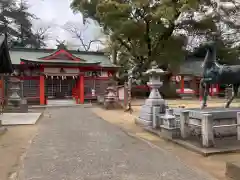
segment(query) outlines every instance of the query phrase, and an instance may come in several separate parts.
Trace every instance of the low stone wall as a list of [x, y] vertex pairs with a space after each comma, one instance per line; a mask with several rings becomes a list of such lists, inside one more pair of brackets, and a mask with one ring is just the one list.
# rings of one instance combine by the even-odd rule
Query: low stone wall
[[[223, 109], [221, 110], [215, 109], [214, 111], [208, 110], [203, 111], [199, 110], [191, 109], [187, 109], [175, 108], [174, 111], [175, 116], [176, 114], [177, 121], [180, 121], [180, 112], [183, 110], [189, 110], [189, 126], [192, 128], [196, 128], [201, 126], [201, 122], [204, 113], [210, 113], [212, 116], [213, 122], [213, 126], [217, 126], [233, 124], [237, 124], [237, 114], [238, 110], [240, 113], [240, 110], [236, 109], [229, 109], [228, 111]], [[221, 135], [221, 137], [232, 136], [237, 135], [237, 128], [236, 126], [234, 127], [224, 127], [218, 128], [214, 130], [214, 133], [217, 134]]]

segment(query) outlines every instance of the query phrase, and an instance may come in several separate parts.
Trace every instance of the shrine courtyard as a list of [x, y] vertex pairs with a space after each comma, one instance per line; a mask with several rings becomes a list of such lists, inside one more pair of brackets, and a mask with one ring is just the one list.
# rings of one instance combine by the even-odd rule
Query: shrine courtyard
[[[134, 119], [137, 115], [140, 106], [144, 100], [133, 100], [134, 114], [125, 113], [121, 110], [112, 110], [107, 111], [98, 107], [85, 108], [80, 106], [60, 108], [49, 108], [45, 110], [38, 110], [45, 112], [36, 125], [26, 126], [18, 126], [8, 127], [8, 131], [4, 135], [0, 136], [0, 158], [3, 159], [0, 170], [0, 179], [3, 180], [20, 178], [20, 180], [24, 180], [33, 179], [33, 180], [46, 179], [56, 180], [61, 179], [106, 179], [110, 178], [115, 179], [159, 179], [168, 180], [177, 179], [208, 180], [212, 179], [225, 180], [225, 167], [227, 161], [236, 160], [240, 160], [240, 154], [219, 155], [207, 157], [202, 156], [159, 138], [145, 131], [140, 127], [135, 125]], [[178, 107], [184, 105], [195, 107], [199, 106], [199, 100], [168, 100], [169, 105]], [[209, 100], [209, 106], [221, 106], [224, 100]], [[237, 102], [232, 104], [237, 107]]]

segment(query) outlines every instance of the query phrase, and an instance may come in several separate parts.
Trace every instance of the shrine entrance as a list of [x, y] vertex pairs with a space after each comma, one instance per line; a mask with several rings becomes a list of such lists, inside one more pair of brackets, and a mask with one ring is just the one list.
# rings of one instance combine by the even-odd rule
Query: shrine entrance
[[77, 80], [67, 76], [65, 77], [53, 76], [46, 79], [45, 84], [46, 95], [48, 99], [71, 99], [72, 97], [72, 89], [75, 87], [76, 83]]

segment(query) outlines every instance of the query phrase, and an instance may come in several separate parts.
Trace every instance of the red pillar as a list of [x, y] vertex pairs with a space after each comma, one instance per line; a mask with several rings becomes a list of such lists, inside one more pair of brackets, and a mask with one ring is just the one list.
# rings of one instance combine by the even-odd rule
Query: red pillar
[[44, 105], [45, 103], [45, 83], [44, 80], [45, 82], [44, 78], [45, 80], [44, 76], [40, 76], [40, 105]]
[[82, 104], [84, 104], [84, 74], [81, 74], [79, 78], [79, 83], [78, 84], [79, 88], [78, 86], [79, 92], [78, 90], [79, 93], [79, 97], [81, 105]]
[[183, 93], [184, 93], [184, 76], [181, 76], [180, 87], [180, 92]]

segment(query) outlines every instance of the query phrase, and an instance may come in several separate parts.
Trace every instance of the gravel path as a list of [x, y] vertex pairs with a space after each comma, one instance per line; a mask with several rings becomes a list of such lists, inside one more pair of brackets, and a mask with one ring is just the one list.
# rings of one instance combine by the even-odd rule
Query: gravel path
[[211, 178], [204, 174], [191, 169], [170, 154], [164, 150], [154, 148], [142, 141], [131, 137], [118, 128], [97, 117], [92, 113], [90, 108], [73, 107], [67, 108], [50, 109], [46, 110], [44, 118], [39, 122], [40, 129], [31, 146], [27, 153], [25, 160], [23, 161], [24, 165], [20, 172], [20, 180], [109, 180], [186, 180], [211, 180]]

